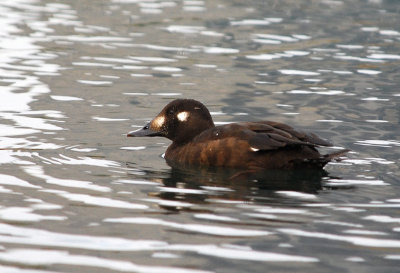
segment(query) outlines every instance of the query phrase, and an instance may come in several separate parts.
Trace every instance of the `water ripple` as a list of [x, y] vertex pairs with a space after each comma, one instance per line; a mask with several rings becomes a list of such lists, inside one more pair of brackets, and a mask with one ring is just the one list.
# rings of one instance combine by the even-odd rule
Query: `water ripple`
[[64, 247], [104, 251], [143, 251], [155, 249], [166, 246], [167, 244], [161, 241], [153, 240], [131, 240], [113, 237], [96, 236], [78, 235], [55, 232], [39, 229], [15, 226], [2, 223], [0, 226], [0, 242], [7, 243], [22, 244], [42, 246]]
[[287, 234], [294, 236], [307, 237], [322, 239], [347, 242], [359, 246], [369, 247], [388, 248], [400, 248], [400, 241], [398, 240], [383, 239], [379, 239], [367, 237], [359, 237], [353, 236], [355, 237], [348, 236], [338, 235], [326, 233], [314, 232], [310, 232], [297, 229], [278, 229], [278, 231]]
[[25, 168], [24, 166], [24, 171], [33, 176], [36, 177], [43, 179], [47, 182], [46, 183], [57, 185], [65, 187], [69, 187], [82, 189], [82, 188], [91, 190], [95, 191], [106, 192], [108, 192], [112, 190], [110, 188], [96, 185], [94, 183], [87, 181], [83, 181], [70, 179], [66, 179], [56, 178], [45, 174], [43, 168], [39, 166], [26, 166]]
[[163, 220], [152, 218], [146, 218], [142, 217], [132, 218], [124, 217], [126, 218], [108, 218], [104, 219], [105, 222], [120, 223], [138, 224], [155, 225], [171, 227], [179, 230], [192, 231], [190, 232], [209, 234], [209, 235], [226, 236], [230, 237], [232, 236], [236, 237], [257, 236], [264, 236], [273, 234], [267, 231], [245, 229], [233, 228], [228, 227], [216, 226], [201, 224], [181, 224]]
[[[211, 273], [212, 271], [199, 270], [175, 267], [138, 265], [134, 263], [120, 260], [114, 260], [85, 255], [77, 255], [71, 254], [67, 251], [30, 249], [11, 249], [0, 254], [0, 260], [4, 262], [20, 264], [20, 265], [41, 266], [47, 266], [56, 264], [65, 265], [75, 265], [80, 267], [84, 266], [89, 267], [103, 268], [109, 270], [114, 270], [122, 272], [155, 273]], [[34, 273], [39, 273], [39, 271], [28, 271]], [[26, 272], [24, 271], [15, 271], [18, 272]]]

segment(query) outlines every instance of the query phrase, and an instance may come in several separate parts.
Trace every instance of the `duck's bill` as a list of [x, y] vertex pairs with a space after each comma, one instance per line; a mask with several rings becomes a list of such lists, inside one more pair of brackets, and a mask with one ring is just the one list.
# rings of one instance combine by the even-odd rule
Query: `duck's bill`
[[143, 128], [133, 131], [129, 132], [127, 135], [127, 137], [145, 137], [162, 136], [161, 132], [150, 129], [150, 124], [148, 124], [143, 127]]

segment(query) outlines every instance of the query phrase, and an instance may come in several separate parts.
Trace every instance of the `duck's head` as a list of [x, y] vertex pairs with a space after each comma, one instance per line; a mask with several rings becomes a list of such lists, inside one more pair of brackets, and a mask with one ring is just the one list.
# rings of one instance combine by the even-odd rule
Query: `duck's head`
[[151, 137], [156, 136], [161, 136], [169, 139], [178, 144], [187, 142], [203, 131], [213, 127], [214, 125], [212, 118], [207, 108], [201, 103], [195, 100], [189, 99], [178, 99], [167, 104], [157, 116], [142, 128], [138, 130], [130, 132], [126, 135], [129, 137], [138, 137], [147, 136]]

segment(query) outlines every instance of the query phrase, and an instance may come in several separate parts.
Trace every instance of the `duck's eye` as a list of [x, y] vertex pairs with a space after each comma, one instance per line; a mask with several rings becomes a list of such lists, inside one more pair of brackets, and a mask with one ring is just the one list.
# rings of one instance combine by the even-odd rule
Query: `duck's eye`
[[171, 115], [173, 115], [175, 113], [175, 109], [173, 108], [172, 108], [168, 110], [168, 114]]

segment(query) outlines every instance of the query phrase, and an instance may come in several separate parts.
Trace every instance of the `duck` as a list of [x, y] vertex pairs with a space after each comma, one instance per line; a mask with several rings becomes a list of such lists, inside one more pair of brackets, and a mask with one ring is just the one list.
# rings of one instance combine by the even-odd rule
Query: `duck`
[[330, 142], [317, 136], [316, 134], [303, 132], [283, 123], [272, 121], [255, 121], [232, 123], [216, 126], [207, 107], [199, 101], [191, 99], [176, 99], [167, 104], [156, 117], [140, 129], [127, 133], [127, 137], [164, 137], [172, 141], [165, 153], [166, 162], [175, 166], [193, 166], [241, 169], [252, 171], [279, 169], [321, 169], [330, 161], [338, 159], [350, 150], [345, 149], [329, 154], [321, 154], [317, 148], [333, 146]]

